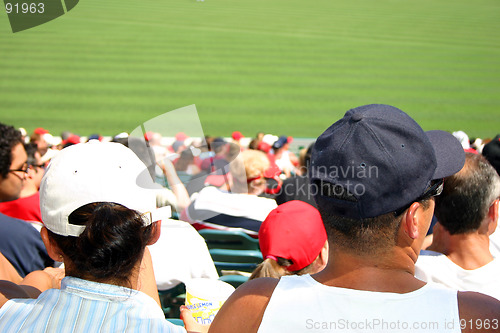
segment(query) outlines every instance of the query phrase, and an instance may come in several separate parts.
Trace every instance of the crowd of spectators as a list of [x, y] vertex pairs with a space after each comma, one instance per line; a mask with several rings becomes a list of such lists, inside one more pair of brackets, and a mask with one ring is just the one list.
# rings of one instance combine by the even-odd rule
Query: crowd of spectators
[[[492, 139], [469, 138], [462, 130], [443, 136], [429, 134], [429, 141], [422, 143], [410, 118], [389, 107], [382, 106], [386, 113], [414, 131], [401, 140], [401, 132], [376, 124], [370, 135], [379, 130], [389, 141], [392, 163], [385, 157], [372, 157], [378, 146], [361, 135], [354, 136], [344, 128], [362, 122], [379, 111], [372, 108], [355, 109], [310, 145], [291, 152], [292, 137], [261, 133], [250, 139], [235, 130], [230, 138], [214, 137], [192, 138], [181, 132], [169, 139], [156, 132], [146, 132], [143, 137], [132, 137], [125, 132], [106, 138], [96, 133], [85, 137], [66, 131], [56, 137], [41, 127], [31, 133], [0, 123], [0, 280], [0, 291], [7, 305], [0, 309], [0, 328], [15, 327], [18, 323], [9, 318], [21, 315], [35, 327], [41, 323], [7, 300], [13, 298], [37, 298], [43, 290], [87, 287], [107, 294], [110, 290], [91, 283], [96, 282], [142, 291], [158, 302], [154, 291], [170, 289], [190, 279], [199, 277], [215, 279], [219, 277], [204, 241], [196, 230], [209, 229], [242, 231], [258, 240], [265, 259], [250, 278], [310, 275], [321, 272], [324, 284], [353, 289], [402, 293], [422, 288], [421, 280], [441, 284], [456, 290], [481, 292], [499, 299], [500, 282], [499, 273], [500, 234], [498, 230], [500, 187], [500, 134]], [[140, 240], [123, 240], [125, 247], [135, 246], [135, 253], [120, 276], [94, 273], [91, 261], [82, 265], [90, 251], [74, 241], [84, 230], [66, 234], [58, 230], [60, 222], [51, 222], [53, 212], [72, 202], [79, 204], [65, 214], [87, 225], [101, 223], [111, 217], [124, 223], [114, 227], [126, 231], [137, 217], [121, 210], [116, 204], [145, 213], [154, 209], [140, 209], [121, 200], [117, 192], [138, 201], [138, 187], [153, 194], [156, 207], [172, 213], [148, 231], [148, 237]], [[418, 242], [410, 247], [415, 253], [405, 252], [416, 267], [417, 282], [405, 280], [409, 287], [394, 290], [384, 285], [367, 285], [365, 280], [353, 279], [352, 285], [341, 279], [333, 280], [334, 269], [347, 269], [346, 260], [363, 256], [371, 258], [359, 263], [359, 274], [367, 274], [369, 264], [380, 265], [374, 255], [390, 257], [388, 246], [383, 252], [375, 249], [389, 239], [390, 232], [401, 242]], [[227, 302], [228, 306], [239, 307], [241, 298], [256, 293], [264, 293], [273, 306], [256, 310], [254, 315], [241, 317], [270, 329], [284, 329], [272, 317], [281, 306], [296, 304], [283, 294], [287, 289], [300, 288], [314, 294], [316, 289], [308, 289], [312, 282], [304, 279], [282, 279], [283, 283], [272, 282], [248, 283]], [[429, 170], [415, 181], [399, 184], [411, 172], [399, 170], [424, 154], [411, 149], [414, 142], [423, 145], [430, 141], [433, 145], [435, 169], [444, 168], [440, 159], [447, 159], [448, 168], [439, 171]], [[114, 183], [109, 180], [117, 176], [116, 170], [106, 169], [113, 155], [120, 156], [121, 148], [135, 153], [125, 159], [124, 165], [144, 166], [135, 177], [146, 177], [152, 181], [125, 188], [118, 177]], [[231, 318], [236, 310], [223, 308], [213, 327], [222, 330], [232, 325], [243, 333], [242, 323]], [[140, 289], [135, 271], [141, 267], [141, 258], [150, 263], [151, 274], [144, 278], [145, 285], [154, 279], [155, 288]], [[68, 176], [60, 181], [57, 177], [71, 168], [76, 175], [81, 166], [80, 174], [92, 170], [93, 174], [80, 183]], [[433, 233], [425, 238], [419, 234], [428, 230], [415, 220], [434, 219]], [[146, 302], [148, 308], [155, 306], [140, 295], [130, 309], [141, 318], [144, 314], [135, 307]], [[112, 187], [117, 198], [96, 195], [99, 187]], [[54, 292], [45, 299], [44, 307], [60, 307], [54, 299], [62, 297]], [[361, 201], [355, 181], [359, 181], [371, 202]], [[107, 140], [116, 144], [101, 150], [100, 159], [91, 153], [92, 147], [108, 146]], [[466, 163], [461, 165], [454, 144], [466, 153]], [[75, 324], [79, 313], [70, 304], [68, 312]], [[116, 267], [110, 264], [104, 269], [115, 272], [122, 263], [117, 258]], [[42, 183], [51, 184], [47, 174], [61, 183], [43, 188]], [[163, 326], [154, 319], [148, 323], [160, 331]], [[388, 188], [396, 191], [391, 196], [378, 194]], [[209, 328], [195, 326], [187, 320], [187, 326], [203, 331]], [[375, 175], [370, 174], [370, 160], [377, 167]], [[396, 145], [408, 150], [398, 156]], [[92, 308], [100, 306], [97, 299], [87, 305]], [[117, 318], [111, 323], [100, 317], [104, 325], [115, 325]], [[96, 244], [87, 231], [88, 244]], [[68, 300], [77, 301], [76, 296], [65, 294]], [[394, 218], [382, 217], [388, 212], [394, 212]], [[53, 329], [61, 329], [60, 323], [51, 323]], [[386, 273], [369, 271], [379, 278]], [[498, 311], [498, 304], [489, 302], [494, 311]], [[333, 296], [344, 299], [347, 294], [338, 293]], [[63, 164], [62, 159], [71, 160], [73, 165]], [[369, 183], [375, 178], [379, 181], [371, 188]], [[381, 224], [386, 223], [396, 229], [392, 231]], [[112, 289], [117, 298], [124, 293]], [[41, 203], [40, 186], [45, 193]], [[427, 248], [417, 261], [418, 252]], [[435, 291], [445, 298], [450, 294]], [[479, 300], [478, 309], [486, 309]], [[108, 202], [97, 207], [94, 202]], [[120, 256], [103, 249], [110, 256]], [[356, 231], [357, 220], [363, 221]], [[106, 232], [95, 227], [94, 232]], [[141, 319], [135, 325], [143, 325]]]

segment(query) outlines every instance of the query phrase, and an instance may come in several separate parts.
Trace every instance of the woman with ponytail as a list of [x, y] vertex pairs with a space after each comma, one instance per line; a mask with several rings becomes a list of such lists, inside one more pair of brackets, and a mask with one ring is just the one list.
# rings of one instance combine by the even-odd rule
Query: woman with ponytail
[[34, 299], [16, 284], [3, 282], [0, 286], [0, 331], [59, 332], [126, 332], [135, 331], [162, 332], [186, 332], [184, 328], [173, 325], [166, 321], [160, 306], [150, 256], [146, 246], [154, 243], [160, 237], [160, 220], [170, 216], [156, 209], [155, 193], [151, 190], [152, 180], [144, 165], [132, 151], [120, 144], [92, 142], [64, 148], [51, 162], [42, 181], [40, 191], [42, 219], [45, 224], [40, 233], [49, 254], [54, 260], [64, 263], [66, 277], [62, 279], [60, 289], [48, 289]]
[[255, 269], [250, 278], [267, 277], [278, 278], [285, 275], [294, 275], [313, 274], [322, 270], [328, 261], [328, 246], [326, 233], [319, 211], [309, 204], [298, 200], [293, 200], [280, 205], [269, 213], [259, 229], [259, 245], [265, 260]]

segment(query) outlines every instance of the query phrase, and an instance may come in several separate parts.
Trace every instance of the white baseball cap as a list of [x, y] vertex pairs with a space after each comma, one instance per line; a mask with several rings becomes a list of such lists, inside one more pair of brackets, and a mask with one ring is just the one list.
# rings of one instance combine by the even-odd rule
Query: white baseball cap
[[135, 155], [133, 151], [119, 143], [103, 142], [93, 140], [87, 143], [78, 144], [65, 148], [55, 157], [51, 161], [41, 182], [40, 193], [40, 204], [43, 224], [51, 231], [62, 236], [73, 236], [78, 237], [84, 230], [85, 226], [69, 224], [68, 216], [77, 209], [87, 204], [97, 202], [112, 202], [137, 211], [144, 215], [145, 225], [170, 217], [170, 207], [156, 209], [156, 197], [153, 180], [147, 171], [145, 164]]

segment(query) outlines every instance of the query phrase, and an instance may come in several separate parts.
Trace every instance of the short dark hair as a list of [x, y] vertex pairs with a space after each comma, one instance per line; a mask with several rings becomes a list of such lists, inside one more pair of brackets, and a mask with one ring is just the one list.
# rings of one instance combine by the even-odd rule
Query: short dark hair
[[348, 252], [359, 255], [375, 254], [384, 252], [396, 243], [401, 218], [394, 216], [393, 212], [376, 217], [357, 220], [345, 217], [328, 214], [328, 209], [325, 210], [318, 206], [320, 212], [323, 220], [330, 244], [337, 246]]
[[494, 168], [490, 164], [483, 156], [471, 153], [466, 153], [466, 161], [462, 170], [455, 174], [445, 179], [443, 191], [441, 195], [436, 198], [436, 203], [435, 214], [439, 222], [451, 235], [458, 234], [462, 234], [479, 229], [488, 212], [490, 205], [500, 194], [500, 179]]
[[[393, 212], [370, 218], [360, 219], [354, 219], [343, 216], [335, 215], [329, 205], [333, 204], [323, 200], [317, 200], [318, 209], [322, 217], [328, 237], [329, 243], [341, 248], [345, 251], [358, 255], [365, 255], [382, 254], [396, 244], [402, 214], [397, 215]], [[430, 198], [426, 197], [418, 201], [425, 209], [429, 208], [429, 202]], [[349, 200], [349, 198], [340, 197], [337, 199]]]
[[86, 279], [91, 278], [96, 281], [115, 281], [122, 284], [128, 285], [131, 271], [142, 258], [145, 248], [153, 236], [153, 225], [144, 226], [143, 218], [137, 211], [129, 209], [121, 205], [107, 202], [98, 202], [85, 205], [72, 212], [68, 218], [69, 222], [76, 225], [87, 225], [80, 237], [62, 236], [48, 231], [50, 237], [55, 240], [65, 256], [73, 263], [73, 269], [66, 274], [79, 278]]
[[0, 122], [0, 174], [4, 179], [9, 172], [11, 166], [12, 160], [12, 149], [19, 143], [23, 144], [22, 136], [20, 132], [12, 126], [6, 125]]
[[34, 143], [31, 142], [29, 143], [24, 144], [24, 147], [28, 157], [27, 162], [28, 166], [31, 166], [29, 167], [36, 165], [37, 163], [35, 155], [37, 151], [37, 145]]

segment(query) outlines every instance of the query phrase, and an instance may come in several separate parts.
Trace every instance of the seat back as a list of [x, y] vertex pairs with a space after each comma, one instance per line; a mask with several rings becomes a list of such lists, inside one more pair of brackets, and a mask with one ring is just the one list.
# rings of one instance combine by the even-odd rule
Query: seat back
[[242, 231], [224, 230], [203, 229], [199, 231], [199, 232], [205, 240], [209, 249], [222, 249], [245, 250], [259, 250], [259, 244], [258, 240], [251, 237]]
[[263, 261], [262, 253], [257, 250], [243, 250], [221, 249], [210, 249], [209, 251], [212, 258], [214, 262], [240, 263], [249, 263], [258, 264]]
[[220, 249], [211, 249], [209, 251], [211, 255], [219, 275], [226, 275], [228, 271], [232, 272], [229, 274], [234, 274], [235, 271], [239, 272], [243, 272], [250, 273], [262, 262], [262, 252], [255, 250], [242, 250]]
[[185, 326], [183, 320], [179, 318], [167, 318], [165, 319], [175, 325], [184, 327]]
[[220, 280], [230, 284], [234, 287], [236, 288], [247, 281], [248, 281], [249, 276], [237, 275], [224, 275], [219, 278], [219, 280]]

